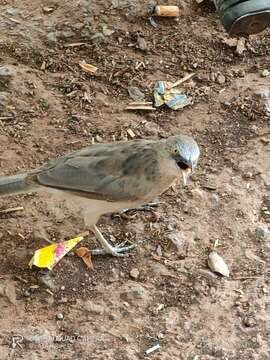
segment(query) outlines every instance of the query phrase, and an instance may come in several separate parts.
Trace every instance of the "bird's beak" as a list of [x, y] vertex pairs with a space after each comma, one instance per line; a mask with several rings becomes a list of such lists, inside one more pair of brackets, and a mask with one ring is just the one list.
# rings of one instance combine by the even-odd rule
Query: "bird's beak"
[[192, 172], [190, 168], [189, 168], [185, 170], [182, 170], [183, 182], [184, 186], [186, 186], [188, 181], [188, 179], [191, 173]]

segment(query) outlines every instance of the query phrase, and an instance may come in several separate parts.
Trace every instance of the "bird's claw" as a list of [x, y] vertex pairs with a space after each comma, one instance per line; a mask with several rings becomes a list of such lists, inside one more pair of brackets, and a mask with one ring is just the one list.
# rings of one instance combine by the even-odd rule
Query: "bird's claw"
[[144, 205], [143, 205], [139, 207], [127, 209], [124, 209], [117, 213], [113, 213], [112, 216], [112, 218], [118, 217], [122, 215], [130, 212], [139, 211], [154, 212], [155, 210], [159, 205], [158, 203], [149, 203]]
[[128, 255], [123, 252], [129, 251], [135, 248], [137, 246], [134, 244], [127, 246], [124, 245], [128, 242], [126, 241], [123, 242], [118, 245], [115, 246], [111, 246], [105, 249], [97, 249], [91, 250], [91, 253], [94, 255], [106, 255], [108, 254], [117, 257], [124, 257]]

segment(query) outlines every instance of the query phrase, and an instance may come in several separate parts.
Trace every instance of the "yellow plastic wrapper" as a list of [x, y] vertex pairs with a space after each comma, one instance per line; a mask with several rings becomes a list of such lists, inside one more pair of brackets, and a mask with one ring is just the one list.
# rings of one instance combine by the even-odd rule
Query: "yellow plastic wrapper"
[[29, 263], [29, 267], [32, 268], [33, 265], [38, 267], [41, 268], [47, 268], [51, 271], [55, 265], [75, 246], [85, 237], [81, 236], [78, 236], [78, 237], [62, 242], [50, 245], [40, 249], [36, 250], [34, 254]]

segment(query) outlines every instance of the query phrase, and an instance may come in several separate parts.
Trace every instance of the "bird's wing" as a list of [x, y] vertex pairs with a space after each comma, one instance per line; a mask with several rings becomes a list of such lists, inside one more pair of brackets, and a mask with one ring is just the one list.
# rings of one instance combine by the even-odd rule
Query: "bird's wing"
[[88, 147], [69, 155], [65, 155], [49, 162], [34, 172], [30, 176], [32, 181], [44, 186], [69, 191], [88, 198], [112, 201], [135, 201], [142, 198], [147, 195], [158, 181], [160, 174], [159, 157], [159, 153], [156, 147], [152, 147], [153, 143], [149, 141], [134, 141], [132, 142], [113, 144], [99, 144]]

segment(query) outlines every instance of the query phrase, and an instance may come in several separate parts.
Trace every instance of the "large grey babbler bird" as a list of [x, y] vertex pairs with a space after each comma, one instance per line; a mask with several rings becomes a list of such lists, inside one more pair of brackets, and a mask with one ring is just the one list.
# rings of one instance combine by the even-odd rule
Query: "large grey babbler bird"
[[196, 167], [200, 152], [197, 144], [191, 137], [184, 135], [179, 135], [160, 140], [137, 140], [125, 142], [98, 144], [92, 145], [52, 160], [35, 170], [12, 176], [0, 177], [0, 196], [43, 191], [51, 192], [65, 199], [73, 206], [78, 206], [84, 219], [86, 226], [90, 228], [101, 245], [103, 249], [97, 249], [95, 254], [110, 254], [116, 256], [122, 256], [124, 251], [129, 250], [134, 246], [112, 246], [103, 236], [96, 225], [101, 215], [135, 207], [153, 200], [167, 189], [182, 175], [185, 185], [189, 175]]

